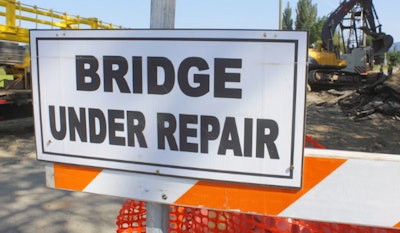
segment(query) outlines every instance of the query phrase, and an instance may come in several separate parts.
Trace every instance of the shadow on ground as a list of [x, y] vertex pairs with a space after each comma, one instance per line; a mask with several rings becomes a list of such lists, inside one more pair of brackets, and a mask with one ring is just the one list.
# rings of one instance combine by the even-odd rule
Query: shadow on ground
[[4, 121], [0, 122], [0, 223], [0, 232], [25, 233], [44, 232], [48, 233], [97, 232], [116, 232], [117, 227], [115, 223], [119, 211], [125, 199], [119, 198], [92, 194], [73, 192], [47, 188], [45, 185], [45, 176], [44, 163], [36, 160], [33, 126], [32, 118], [24, 118], [23, 120], [13, 121]]

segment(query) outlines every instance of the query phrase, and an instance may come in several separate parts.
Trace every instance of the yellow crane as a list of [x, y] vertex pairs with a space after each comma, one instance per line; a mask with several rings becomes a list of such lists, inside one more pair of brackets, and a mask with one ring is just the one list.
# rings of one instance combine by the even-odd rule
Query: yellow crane
[[[0, 17], [5, 17], [4, 24], [0, 24], [0, 106], [7, 104], [21, 104], [31, 102], [30, 67], [30, 57], [27, 47], [19, 43], [29, 43], [29, 29], [121, 29], [123, 26], [117, 26], [110, 23], [106, 23], [96, 18], [86, 18], [65, 13], [58, 12], [51, 9], [46, 9], [35, 6], [30, 6], [14, 0], [0, 0]], [[2, 114], [0, 110], [0, 119]]]
[[86, 18], [78, 16], [70, 15], [64, 12], [65, 13], [58, 12], [51, 9], [46, 9], [35, 6], [26, 5], [18, 1], [10, 0], [0, 0], [0, 16], [5, 17], [5, 24], [0, 24], [0, 40], [12, 41], [16, 42], [29, 43], [29, 29], [26, 25], [30, 24], [37, 28], [45, 27], [49, 28], [70, 29], [114, 29], [123, 28], [120, 26], [116, 26], [110, 23], [105, 23], [95, 18]]

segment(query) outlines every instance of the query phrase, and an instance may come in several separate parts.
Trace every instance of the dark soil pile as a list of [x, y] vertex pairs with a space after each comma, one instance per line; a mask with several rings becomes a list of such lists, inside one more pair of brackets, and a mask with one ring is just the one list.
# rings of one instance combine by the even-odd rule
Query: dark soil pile
[[316, 92], [308, 92], [307, 97], [307, 111], [306, 134], [316, 140], [329, 149], [396, 154], [400, 154], [400, 97], [399, 93], [400, 89], [400, 74], [398, 73], [388, 79], [374, 84], [367, 87], [355, 90], [343, 90], [345, 91], [332, 90]]

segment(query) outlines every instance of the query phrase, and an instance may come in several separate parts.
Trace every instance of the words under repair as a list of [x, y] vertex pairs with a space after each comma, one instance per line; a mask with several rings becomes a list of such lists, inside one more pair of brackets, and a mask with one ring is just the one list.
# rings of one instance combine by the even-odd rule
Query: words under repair
[[[157, 119], [148, 120], [141, 109], [126, 109], [122, 110], [49, 105], [49, 114], [51, 135], [57, 140], [81, 141], [87, 143], [106, 143], [110, 145], [148, 148], [153, 146], [160, 150], [165, 150], [226, 155], [229, 150], [235, 156], [262, 158], [279, 159], [279, 154], [275, 142], [279, 134], [279, 127], [275, 120], [269, 119], [235, 118], [235, 116], [226, 116], [224, 120], [211, 115], [204, 115], [184, 114], [184, 107], [180, 113], [156, 112]], [[80, 55], [75, 57], [76, 91], [81, 92], [112, 92], [168, 96], [171, 91], [176, 88], [189, 98], [201, 97], [208, 94], [216, 98], [225, 98], [241, 100], [242, 96], [241, 80], [242, 58], [215, 58], [211, 61], [198, 57], [189, 57], [176, 64], [166, 57], [149, 57], [133, 56], [128, 58], [121, 56], [104, 56], [100, 58], [89, 55]], [[149, 145], [147, 138], [146, 126], [149, 122], [157, 124], [157, 145]], [[218, 151], [209, 151], [210, 143], [218, 143]], [[237, 124], [243, 125], [243, 129], [239, 132]]]

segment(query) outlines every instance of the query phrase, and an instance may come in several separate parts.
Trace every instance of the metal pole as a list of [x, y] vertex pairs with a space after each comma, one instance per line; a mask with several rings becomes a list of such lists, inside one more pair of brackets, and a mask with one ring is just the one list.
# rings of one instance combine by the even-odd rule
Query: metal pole
[[168, 233], [169, 231], [169, 219], [170, 209], [169, 205], [156, 203], [152, 202], [146, 202], [146, 232], [149, 233]]
[[151, 3], [151, 13], [150, 28], [153, 29], [172, 29], [174, 28], [175, 20], [175, 9], [176, 4], [175, 0], [152, 0]]
[[282, 30], [282, 0], [279, 0], [279, 30]]
[[[175, 22], [175, 7], [176, 3], [175, 0], [151, 0], [150, 29], [173, 29]], [[169, 233], [169, 217], [170, 209], [169, 205], [149, 202], [146, 202], [146, 233]]]

